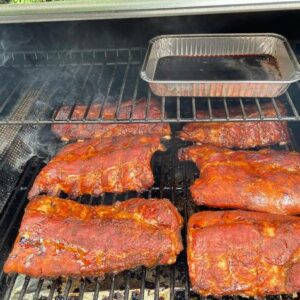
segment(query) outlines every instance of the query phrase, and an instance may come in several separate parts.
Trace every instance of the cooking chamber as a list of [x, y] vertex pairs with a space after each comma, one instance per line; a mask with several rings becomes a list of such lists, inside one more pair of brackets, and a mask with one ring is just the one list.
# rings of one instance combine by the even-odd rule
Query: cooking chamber
[[[190, 144], [175, 139], [175, 133], [187, 122], [257, 121], [262, 122], [270, 120], [288, 121], [292, 139], [291, 145], [274, 148], [298, 149], [299, 134], [298, 125], [300, 110], [300, 83], [294, 83], [280, 99], [285, 104], [287, 111], [284, 115], [280, 114], [275, 98], [256, 98], [252, 99], [216, 98], [158, 97], [151, 93], [146, 83], [140, 79], [139, 73], [149, 39], [157, 35], [177, 33], [250, 32], [276, 32], [287, 37], [296, 53], [300, 55], [300, 33], [296, 31], [299, 12], [275, 12], [269, 13], [214, 15], [125, 20], [115, 20], [66, 23], [50, 23], [1, 26], [1, 61], [0, 74], [2, 85], [0, 89], [0, 159], [0, 197], [0, 237], [1, 269], [16, 236], [27, 201], [27, 194], [38, 172], [63, 144], [51, 132], [51, 123], [124, 123], [157, 122], [149, 117], [149, 104], [145, 109], [145, 118], [136, 120], [132, 118], [136, 100], [144, 96], [148, 101], [153, 97], [157, 98], [162, 108], [161, 122], [171, 123], [173, 139], [165, 143], [169, 151], [154, 155], [152, 166], [155, 177], [155, 186], [143, 193], [107, 194], [97, 198], [84, 196], [76, 200], [90, 205], [109, 204], [136, 196], [168, 198], [176, 205], [186, 221], [191, 214], [201, 209], [194, 207], [188, 188], [199, 174], [193, 163], [178, 163], [177, 148]], [[190, 291], [185, 253], [183, 251], [174, 266], [161, 266], [151, 270], [141, 268], [101, 279], [88, 278], [82, 279], [67, 278], [54, 280], [29, 278], [24, 276], [7, 276], [1, 272], [0, 299], [7, 299], [162, 299], [180, 299], [201, 298]], [[108, 105], [115, 104], [115, 113], [112, 119], [104, 119], [101, 114], [95, 119], [88, 119], [88, 112], [92, 104]], [[88, 105], [83, 120], [74, 120], [73, 113], [78, 104]], [[120, 118], [119, 109], [122, 103], [129, 99], [133, 100], [127, 117]], [[265, 117], [261, 104], [272, 103], [276, 117]], [[63, 105], [70, 105], [69, 117], [61, 121], [56, 114]], [[248, 116], [243, 107], [251, 102], [257, 107], [258, 117]], [[239, 119], [230, 115], [230, 107], [237, 107], [241, 113]], [[196, 110], [202, 108], [207, 115], [199, 120], [196, 115]], [[293, 295], [268, 297], [279, 299], [292, 299]], [[216, 115], [215, 111], [221, 107], [223, 115]]]

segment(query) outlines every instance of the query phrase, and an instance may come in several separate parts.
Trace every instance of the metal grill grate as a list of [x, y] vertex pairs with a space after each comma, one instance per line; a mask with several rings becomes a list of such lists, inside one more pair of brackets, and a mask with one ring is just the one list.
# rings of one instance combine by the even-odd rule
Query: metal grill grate
[[[152, 299], [156, 300], [179, 299], [205, 299], [195, 294], [190, 290], [186, 260], [186, 253], [182, 252], [179, 256], [176, 264], [171, 266], [160, 266], [153, 269], [140, 268], [112, 276], [107, 275], [105, 279], [95, 278], [86, 278], [80, 279], [68, 278], [52, 280], [44, 279], [35, 279], [19, 275], [8, 276], [0, 272], [0, 299], [35, 299], [76, 300], [83, 299], [87, 300], [91, 299], [96, 300], [118, 299], [143, 300]], [[185, 162], [180, 164], [177, 159], [178, 148], [187, 144], [176, 140], [167, 143], [168, 151], [154, 156], [153, 166], [156, 182], [153, 188], [141, 194], [130, 192], [121, 195], [107, 194], [97, 198], [87, 196], [79, 197], [78, 202], [94, 205], [103, 204], [110, 204], [116, 201], [138, 196], [146, 198], [155, 197], [165, 197], [171, 199], [183, 216], [186, 223], [192, 213], [204, 208], [196, 208], [192, 202], [188, 189], [198, 172], [194, 164]], [[8, 203], [5, 212], [0, 220], [0, 251], [1, 255], [0, 264], [1, 269], [16, 236], [27, 201], [27, 193], [35, 177], [44, 164], [40, 159], [33, 158], [28, 164]], [[292, 295], [266, 297], [266, 299], [293, 299]], [[224, 297], [224, 299], [243, 299], [240, 297]], [[215, 299], [210, 296], [206, 299]], [[186, 235], [185, 229], [182, 236]]]
[[[125, 99], [132, 99], [132, 109], [134, 109], [136, 99], [145, 96], [150, 99], [152, 95], [147, 86], [138, 76], [145, 49], [107, 49], [105, 50], [95, 50], [60, 52], [18, 52], [4, 54], [5, 65], [0, 68], [0, 77], [5, 83], [0, 90], [0, 124], [30, 124], [73, 123], [84, 122], [88, 123], [103, 122], [111, 123], [158, 122], [148, 118], [149, 106], [146, 110], [145, 119], [133, 120], [130, 116], [126, 119], [119, 119], [118, 114], [120, 106]], [[2, 273], [2, 267], [15, 239], [27, 201], [27, 193], [35, 177], [43, 166], [42, 160], [34, 158], [29, 162], [12, 193], [0, 218], [0, 299], [64, 299], [68, 300], [87, 299], [130, 299], [135, 300], [160, 299], [203, 299], [190, 291], [185, 251], [180, 255], [176, 264], [172, 266], [161, 266], [151, 270], [143, 268], [129, 271], [113, 276], [107, 276], [104, 280], [97, 278], [76, 279], [72, 278], [52, 280], [31, 278], [17, 275], [9, 276]], [[165, 97], [159, 98], [162, 108], [161, 122], [220, 121], [233, 121], [300, 120], [300, 105], [298, 101], [300, 94], [300, 84], [296, 83], [280, 98], [287, 106], [287, 115], [280, 115], [275, 99], [216, 99], [174, 98]], [[165, 197], [172, 200], [187, 221], [190, 214], [200, 209], [193, 205], [188, 189], [198, 172], [192, 163], [179, 163], [176, 159], [177, 150], [183, 143], [179, 141], [169, 142], [169, 150], [155, 158], [152, 166], [157, 179], [154, 187], [140, 195], [129, 193], [118, 195], [110, 194], [97, 198], [83, 196], [77, 200], [81, 202], [94, 205], [101, 204], [108, 204], [136, 196], [149, 197]], [[55, 113], [63, 104], [72, 105], [74, 110], [76, 104], [86, 104], [88, 108], [94, 103], [106, 104], [110, 102], [116, 103], [115, 119], [104, 120], [100, 115], [99, 119], [76, 121], [70, 115], [68, 121], [59, 121], [55, 119]], [[260, 104], [270, 101], [276, 113], [275, 118], [266, 118]], [[25, 96], [34, 92], [34, 103], [30, 103], [30, 113], [27, 109], [20, 114], [20, 106]], [[260, 117], [252, 118], [246, 115], [244, 105], [251, 101], [257, 108]], [[241, 110], [242, 118], [231, 118], [229, 108], [236, 104]], [[208, 115], [199, 120], [195, 117], [198, 108], [206, 109]], [[292, 299], [293, 295], [272, 296], [267, 299]], [[224, 108], [224, 115], [217, 117], [214, 112], [219, 107]], [[238, 297], [226, 297], [226, 299], [241, 299]], [[300, 44], [293, 44], [296, 50]], [[163, 116], [166, 111], [168, 116]], [[183, 231], [183, 237], [187, 232]]]
[[[143, 268], [126, 272], [113, 276], [108, 276], [103, 280], [93, 278], [77, 279], [66, 278], [52, 281], [45, 279], [38, 280], [23, 276], [7, 276], [1, 273], [0, 299], [149, 299], [149, 297], [153, 299], [171, 299], [180, 298], [184, 293], [187, 282], [186, 277], [187, 273], [184, 254], [182, 254], [175, 266], [161, 266], [151, 270]], [[130, 192], [121, 195], [107, 194], [97, 198], [86, 196], [81, 197], [77, 200], [82, 203], [95, 205], [102, 204], [110, 204], [116, 201], [121, 201], [132, 197], [139, 196], [146, 198], [155, 197], [165, 197], [171, 199], [183, 215], [187, 213], [186, 202], [187, 194], [185, 188], [182, 167], [175, 159], [177, 150], [171, 143], [168, 152], [155, 154], [153, 161], [153, 169], [156, 179], [155, 185], [149, 190], [141, 194]], [[21, 179], [13, 193], [0, 221], [0, 245], [0, 251], [1, 255], [0, 264], [1, 269], [16, 236], [27, 199], [27, 192], [37, 174], [44, 164], [40, 159], [34, 158], [28, 164]]]
[[[163, 113], [160, 120], [149, 118], [149, 106], [147, 106], [144, 119], [133, 119], [131, 114], [126, 118], [120, 118], [119, 110], [123, 101], [132, 99], [131, 111], [134, 110], [136, 98], [143, 97], [150, 99], [152, 95], [147, 83], [140, 79], [139, 73], [145, 52], [144, 48], [126, 48], [124, 49], [97, 49], [78, 51], [16, 52], [3, 54], [4, 66], [0, 68], [0, 77], [5, 83], [0, 92], [0, 124], [40, 124], [63, 123], [105, 123], [164, 122], [209, 122], [214, 121], [218, 122], [227, 121], [257, 121], [280, 120], [296, 121], [300, 120], [300, 82], [293, 84], [285, 94], [280, 97], [287, 107], [287, 113], [282, 116], [274, 98], [263, 99], [231, 98], [210, 98], [156, 97], [160, 102]], [[39, 91], [38, 97], [30, 112], [21, 116], [16, 116], [15, 111], [20, 104], [24, 91], [35, 90]], [[110, 102], [115, 103], [115, 118], [107, 119], [102, 118], [103, 108], [97, 118], [88, 119], [88, 112], [92, 104], [100, 104], [104, 106]], [[84, 118], [79, 121], [71, 118], [76, 104], [85, 104], [87, 108]], [[60, 107], [65, 104], [73, 107], [68, 119], [63, 120], [56, 119], [56, 115]], [[270, 102], [274, 109], [275, 117], [266, 117], [261, 105], [265, 102]], [[253, 103], [257, 109], [258, 115], [254, 117], [247, 114], [244, 106], [249, 103]], [[240, 112], [240, 117], [235, 117], [229, 114], [231, 106], [237, 106]], [[199, 107], [207, 113], [198, 119], [196, 112]], [[39, 113], [41, 103], [48, 108], [46, 113]], [[296, 42], [292, 44], [297, 52], [300, 44]], [[216, 114], [216, 108], [223, 109], [223, 114]], [[44, 99], [47, 94], [47, 101]]]

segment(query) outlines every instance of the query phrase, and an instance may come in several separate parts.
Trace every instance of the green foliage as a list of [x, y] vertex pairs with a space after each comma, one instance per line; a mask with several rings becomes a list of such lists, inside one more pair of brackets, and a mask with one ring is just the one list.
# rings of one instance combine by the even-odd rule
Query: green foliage
[[44, 2], [59, 1], [65, 1], [63, 0], [9, 0], [9, 3], [33, 3]]

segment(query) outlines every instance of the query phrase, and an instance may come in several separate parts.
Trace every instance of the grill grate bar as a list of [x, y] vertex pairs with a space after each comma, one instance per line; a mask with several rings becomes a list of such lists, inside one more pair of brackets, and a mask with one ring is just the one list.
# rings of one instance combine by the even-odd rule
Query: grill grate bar
[[132, 101], [132, 105], [130, 110], [130, 114], [129, 117], [131, 121], [134, 113], [136, 103], [136, 99], [139, 87], [139, 82], [140, 82], [139, 78], [139, 74], [138, 73], [135, 81], [135, 82], [133, 94]]
[[239, 100], [242, 112], [243, 116], [243, 119], [246, 120], [247, 118], [244, 105], [243, 102], [244, 101], [240, 98]]
[[177, 97], [176, 100], [176, 118], [179, 123], [180, 120], [180, 97]]
[[116, 110], [115, 117], [117, 119], [119, 119], [120, 107], [123, 97], [124, 91], [126, 84], [130, 67], [131, 57], [130, 53], [129, 56], [129, 60], [127, 66], [126, 64], [126, 69], [124, 75], [123, 80], [119, 97]]
[[80, 284], [80, 289], [79, 298], [77, 299], [81, 300], [83, 299], [86, 285], [86, 280], [82, 280]]
[[38, 283], [37, 288], [33, 296], [33, 300], [38, 300], [39, 298], [40, 293], [43, 285], [44, 280], [43, 279], [39, 279]]
[[77, 103], [74, 103], [71, 107], [70, 112], [69, 110], [68, 118], [66, 119], [71, 120], [75, 109], [77, 107]]
[[145, 284], [146, 274], [146, 270], [143, 266], [142, 268], [141, 284], [140, 291], [139, 300], [144, 300], [145, 290]]
[[113, 300], [114, 298], [115, 281], [115, 275], [112, 275], [111, 280], [111, 286], [109, 296], [109, 300]]
[[230, 118], [228, 106], [226, 98], [224, 98], [223, 101], [225, 111], [226, 117], [227, 120], [231, 119]]
[[8, 287], [6, 291], [6, 293], [4, 297], [4, 300], [9, 300], [17, 278], [17, 274], [15, 274], [11, 276], [9, 282]]
[[279, 109], [275, 99], [273, 98], [271, 98], [271, 101], [274, 107], [276, 114], [278, 118], [279, 119], [283, 118], [282, 117]]
[[[87, 106], [87, 108], [85, 112], [83, 117], [83, 121], [86, 121], [86, 119], [90, 111], [91, 107], [92, 104], [94, 100], [92, 96]], [[103, 74], [105, 65], [105, 63], [101, 69], [99, 76], [97, 79], [97, 85], [99, 84], [103, 76]]]
[[286, 97], [291, 108], [295, 117], [298, 118], [299, 118], [299, 115], [297, 110], [295, 106], [289, 93], [287, 91], [286, 93]]
[[197, 120], [196, 107], [195, 97], [192, 97], [192, 110], [193, 120], [196, 121]]
[[213, 120], [213, 116], [212, 109], [211, 99], [209, 97], [207, 101], [208, 107], [209, 119], [212, 120]]
[[[175, 265], [171, 265], [169, 269], [170, 283], [170, 300], [174, 299], [175, 293]], [[177, 193], [176, 195], [177, 189], [176, 191], [177, 184], [176, 179], [176, 175], [173, 175], [172, 178], [172, 182], [171, 199], [170, 199], [174, 206], [178, 207], [176, 200], [177, 198]], [[177, 157], [177, 151], [176, 149], [172, 147], [171, 152], [171, 157]], [[171, 163], [174, 169], [179, 168], [174, 158]], [[181, 169], [178, 170], [182, 171]]]
[[161, 108], [161, 121], [163, 121], [165, 117], [165, 97], [162, 97]]
[[150, 101], [151, 99], [151, 92], [149, 88], [148, 91], [147, 102], [146, 106], [145, 119], [145, 121], [148, 121], [149, 119]]
[[100, 115], [99, 113], [99, 118], [102, 119], [103, 117], [105, 106], [107, 102], [111, 89], [113, 83], [117, 68], [118, 64], [118, 62], [116, 62], [114, 66], [114, 67], [111, 78], [108, 84], [106, 95], [103, 102], [101, 106]]
[[[184, 223], [188, 225], [188, 220], [190, 216], [190, 211], [188, 205], [192, 203], [192, 198], [189, 189], [190, 184], [194, 181], [195, 177], [195, 175], [191, 172], [185, 164], [182, 171], [183, 172], [186, 179], [184, 183], [184, 194], [183, 196], [185, 200], [184, 203]], [[184, 298], [185, 300], [189, 300], [190, 298], [190, 287], [189, 280], [188, 267], [186, 262], [184, 265], [185, 285], [184, 294]], [[187, 255], [186, 250], [184, 250], [183, 254], [185, 263], [187, 260]], [[186, 239], [183, 240], [184, 248], [185, 249], [186, 249], [187, 245], [187, 243]], [[183, 235], [186, 236], [186, 225], [183, 230]]]
[[170, 275], [169, 273], [170, 279], [170, 298], [169, 298], [170, 300], [174, 299], [175, 293], [175, 267], [173, 264], [170, 268]]
[[93, 300], [98, 300], [98, 296], [100, 291], [100, 285], [99, 278], [96, 278], [96, 282], [95, 291], [93, 296]]
[[49, 293], [48, 298], [47, 296], [47, 300], [52, 300], [56, 289], [58, 284], [57, 280], [54, 280], [52, 283]]
[[259, 98], [255, 98], [255, 102], [260, 116], [260, 119], [263, 120], [264, 118], [264, 114], [260, 105], [260, 103], [258, 99]]
[[65, 289], [63, 297], [64, 300], [68, 300], [68, 296], [71, 288], [72, 283], [72, 279], [71, 278], [67, 278], [69, 279], [67, 280]]
[[[67, 120], [70, 122], [72, 119], [73, 114], [78, 102], [78, 98], [77, 100], [76, 98], [75, 103], [74, 102], [71, 106], [71, 108], [68, 114]], [[77, 67], [76, 71], [75, 72], [74, 76], [76, 79], [76, 77], [80, 71], [80, 67]]]
[[19, 298], [17, 299], [21, 300], [23, 299], [29, 283], [30, 279], [30, 277], [26, 276], [21, 290], [19, 296]]
[[124, 274], [126, 274], [125, 277], [125, 287], [124, 296], [124, 300], [128, 300], [129, 294], [129, 290], [130, 288], [129, 283], [130, 275], [130, 271], [128, 271]]
[[160, 280], [160, 266], [158, 266], [157, 268], [156, 266], [155, 279], [155, 287], [154, 296], [154, 300], [159, 300], [159, 296]]
[[[89, 66], [89, 68], [87, 72], [85, 72], [86, 74], [85, 79], [84, 77], [83, 83], [80, 88], [80, 91], [83, 93], [88, 82], [93, 69], [93, 66]], [[74, 109], [80, 104], [80, 100], [78, 99], [81, 99], [82, 95], [80, 95], [76, 97], [76, 98], [74, 106], [72, 107], [73, 111], [71, 109], [70, 116], [70, 121], [72, 121], [72, 117], [74, 112]], [[85, 114], [88, 114], [89, 110], [90, 107], [93, 100], [92, 96], [85, 110], [82, 120], [84, 121], [86, 118]], [[75, 76], [78, 76], [80, 73], [80, 69], [79, 67], [75, 74]], [[101, 77], [102, 76], [102, 72], [100, 72]]]

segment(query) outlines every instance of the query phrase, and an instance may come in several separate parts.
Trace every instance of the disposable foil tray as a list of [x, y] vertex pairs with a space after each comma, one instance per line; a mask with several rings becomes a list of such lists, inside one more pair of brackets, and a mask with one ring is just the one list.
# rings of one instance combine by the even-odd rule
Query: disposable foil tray
[[148, 82], [153, 93], [159, 96], [186, 96], [209, 97], [276, 97], [284, 93], [290, 84], [300, 79], [300, 68], [296, 57], [287, 40], [280, 35], [267, 33], [257, 34], [217, 34], [177, 35], [167, 35], [155, 37], [150, 41], [141, 72], [141, 78]]

